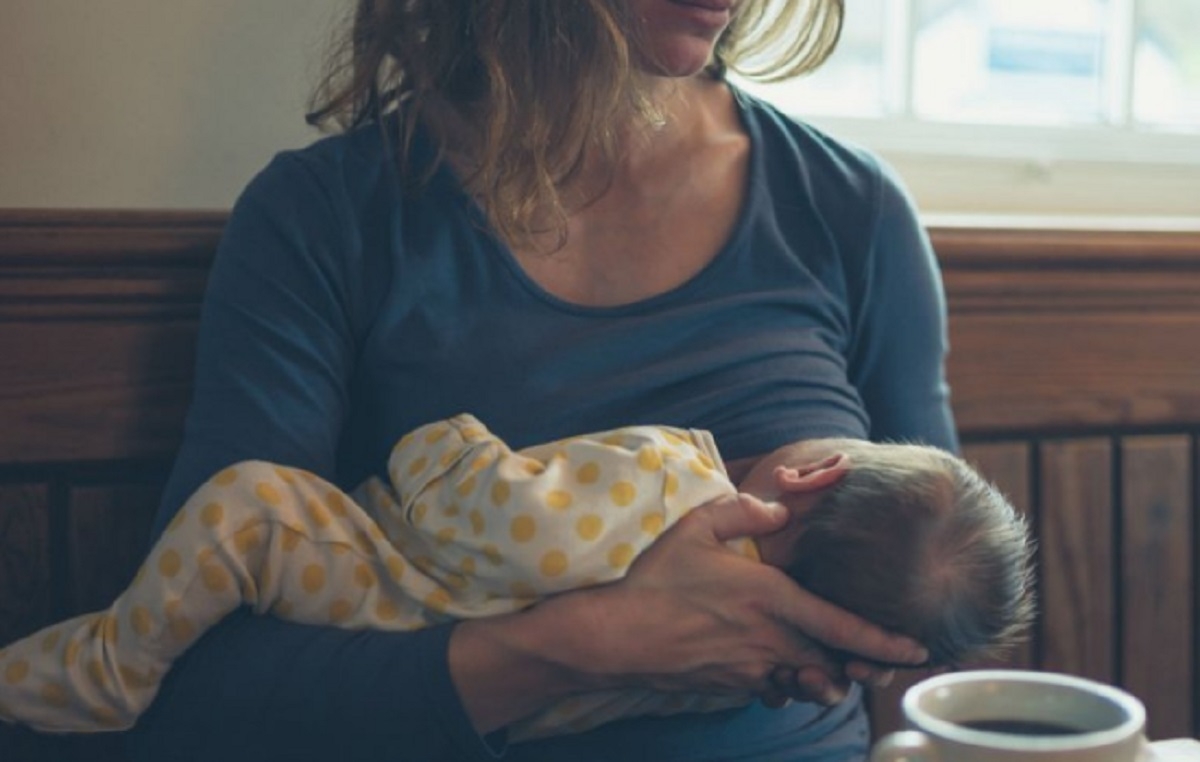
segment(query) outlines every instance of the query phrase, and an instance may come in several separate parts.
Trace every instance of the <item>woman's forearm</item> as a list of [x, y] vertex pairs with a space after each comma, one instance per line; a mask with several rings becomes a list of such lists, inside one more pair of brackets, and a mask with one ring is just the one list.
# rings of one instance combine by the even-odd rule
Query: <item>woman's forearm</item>
[[450, 627], [436, 627], [405, 634], [305, 626], [239, 611], [225, 620], [194, 646], [168, 673], [155, 703], [130, 735], [130, 759], [139, 762], [181, 759], [230, 762], [270, 759], [369, 761], [396, 758], [397, 748], [407, 760], [458, 759], [493, 760], [486, 740], [476, 733], [462, 708], [446, 667]]

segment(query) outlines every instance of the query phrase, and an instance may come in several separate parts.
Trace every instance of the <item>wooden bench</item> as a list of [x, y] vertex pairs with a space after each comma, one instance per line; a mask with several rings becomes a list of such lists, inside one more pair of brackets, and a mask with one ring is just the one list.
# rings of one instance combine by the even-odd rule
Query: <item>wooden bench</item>
[[[1032, 641], [1007, 664], [1074, 673], [1125, 686], [1147, 703], [1151, 738], [1197, 735], [1200, 725], [1197, 679], [1197, 433], [1200, 429], [1200, 233], [1116, 233], [943, 227], [930, 230], [944, 270], [951, 315], [950, 377], [965, 453], [1030, 515], [1038, 534], [1040, 618]], [[106, 605], [131, 577], [145, 550], [149, 522], [178, 439], [189, 394], [195, 327], [207, 268], [225, 218], [219, 213], [0, 211], [0, 642], [8, 642], [51, 621]], [[3, 726], [0, 730], [0, 760], [121, 760], [121, 737], [49, 738]], [[871, 696], [877, 733], [896, 726], [898, 695], [915, 675]]]

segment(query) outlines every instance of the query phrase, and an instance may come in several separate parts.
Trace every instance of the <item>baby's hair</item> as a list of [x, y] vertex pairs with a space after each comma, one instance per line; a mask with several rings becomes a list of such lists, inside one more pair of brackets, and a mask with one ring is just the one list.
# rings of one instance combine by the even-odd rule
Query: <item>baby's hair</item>
[[789, 573], [808, 590], [886, 628], [914, 637], [929, 650], [931, 665], [950, 665], [999, 655], [1016, 643], [1034, 618], [1031, 585], [1032, 546], [1026, 522], [1002, 494], [962, 460], [940, 449], [910, 444], [875, 445], [850, 442], [842, 449], [850, 455], [850, 471], [836, 486], [826, 491], [807, 515]]

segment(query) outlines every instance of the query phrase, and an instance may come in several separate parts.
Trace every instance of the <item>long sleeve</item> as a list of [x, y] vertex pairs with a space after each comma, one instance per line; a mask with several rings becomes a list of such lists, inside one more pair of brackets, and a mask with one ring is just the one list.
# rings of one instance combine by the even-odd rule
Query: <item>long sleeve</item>
[[[361, 287], [360, 236], [336, 194], [329, 192], [303, 162], [284, 155], [252, 182], [234, 209], [214, 265], [201, 317], [194, 392], [184, 440], [155, 523], [156, 536], [193, 489], [223, 466], [249, 457], [306, 469], [336, 482], [339, 439], [349, 404], [348, 396], [369, 299]], [[159, 697], [129, 738], [133, 760], [346, 760], [492, 759], [488, 745], [472, 729], [450, 680], [446, 653], [451, 627], [444, 626], [413, 633], [383, 633], [297, 625], [240, 612], [228, 618], [193, 647], [170, 671]]]
[[886, 166], [881, 166], [876, 189], [876, 216], [872, 243], [851, 300], [855, 308], [849, 373], [852, 382], [858, 389], [871, 422], [871, 439], [916, 441], [956, 451], [959, 443], [949, 402], [950, 391], [945, 376], [945, 359], [948, 352], [947, 311], [937, 260], [905, 189]]

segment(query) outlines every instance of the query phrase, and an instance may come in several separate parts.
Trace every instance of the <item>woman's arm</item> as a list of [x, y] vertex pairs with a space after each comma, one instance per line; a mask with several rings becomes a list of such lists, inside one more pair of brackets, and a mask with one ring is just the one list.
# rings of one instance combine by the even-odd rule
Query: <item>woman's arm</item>
[[850, 379], [860, 393], [871, 422], [871, 440], [914, 441], [957, 452], [958, 444], [945, 372], [945, 360], [949, 347], [947, 331], [947, 310], [938, 264], [927, 235], [900, 180], [885, 165], [881, 165], [876, 189], [877, 207], [873, 242], [856, 280], [860, 286], [852, 292], [853, 335], [849, 369]]
[[[233, 211], [211, 272], [201, 318], [193, 400], [183, 442], [154, 525], [156, 536], [201, 482], [231, 462], [260, 458], [305, 469], [336, 483], [337, 446], [349, 404], [349, 388], [359, 341], [372, 301], [363, 284], [360, 238], [340, 196], [324, 187], [301, 159], [288, 155], [277, 160], [250, 185]], [[134, 759], [157, 760], [181, 757], [207, 760], [271, 759], [378, 759], [382, 749], [404, 747], [414, 759], [491, 757], [490, 751], [463, 712], [447, 670], [448, 626], [415, 633], [352, 632], [328, 627], [309, 627], [238, 613], [219, 625], [175, 664], [155, 704], [133, 734]]]

